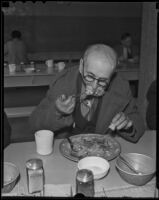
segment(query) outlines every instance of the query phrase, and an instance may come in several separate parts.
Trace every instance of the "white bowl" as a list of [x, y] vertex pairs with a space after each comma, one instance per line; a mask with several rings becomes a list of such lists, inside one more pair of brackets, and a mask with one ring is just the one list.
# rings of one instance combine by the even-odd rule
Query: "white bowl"
[[92, 171], [94, 176], [94, 179], [98, 179], [102, 178], [108, 173], [110, 166], [109, 162], [103, 158], [95, 156], [89, 156], [84, 158], [80, 160], [79, 160], [78, 164], [78, 168], [79, 170], [82, 169], [88, 169]]
[[34, 71], [36, 69], [32, 67], [27, 67], [29, 68], [24, 68], [24, 70], [26, 73], [30, 73]]

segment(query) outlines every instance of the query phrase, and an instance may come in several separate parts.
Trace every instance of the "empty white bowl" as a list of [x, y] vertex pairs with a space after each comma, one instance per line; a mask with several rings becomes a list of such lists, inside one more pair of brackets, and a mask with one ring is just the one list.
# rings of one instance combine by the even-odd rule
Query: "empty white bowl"
[[95, 156], [89, 156], [84, 158], [80, 160], [79, 160], [78, 164], [78, 168], [79, 170], [82, 169], [88, 169], [92, 171], [94, 176], [94, 179], [99, 179], [104, 177], [108, 173], [110, 166], [109, 162], [103, 158]]

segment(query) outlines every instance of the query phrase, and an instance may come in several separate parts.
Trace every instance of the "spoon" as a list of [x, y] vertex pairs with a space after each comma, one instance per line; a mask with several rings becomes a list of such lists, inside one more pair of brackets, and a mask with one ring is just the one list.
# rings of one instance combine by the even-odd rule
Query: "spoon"
[[142, 175], [142, 173], [134, 168], [132, 165], [131, 163], [130, 165], [130, 162], [124, 158], [124, 157], [120, 155], [119, 157], [121, 161], [129, 167], [129, 169], [131, 169], [135, 174]]

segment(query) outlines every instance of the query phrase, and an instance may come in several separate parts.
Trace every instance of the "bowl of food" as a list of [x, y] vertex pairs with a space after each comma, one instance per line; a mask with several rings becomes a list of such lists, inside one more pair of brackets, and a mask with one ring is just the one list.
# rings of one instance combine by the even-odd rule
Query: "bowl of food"
[[27, 73], [31, 73], [35, 71], [35, 68], [33, 67], [26, 67], [28, 68], [24, 68], [24, 71]]
[[[137, 153], [125, 153], [121, 155], [121, 157], [119, 156], [116, 161], [116, 168], [118, 172], [122, 179], [131, 184], [139, 186], [145, 185], [148, 182], [154, 177], [156, 169], [155, 163], [154, 159], [146, 155]], [[126, 161], [127, 163], [124, 162]]]
[[105, 159], [101, 157], [93, 156], [88, 156], [84, 158], [83, 157], [80, 161], [79, 159], [78, 166], [79, 171], [81, 169], [87, 169], [92, 171], [94, 176], [94, 179], [100, 179], [107, 175], [108, 172], [110, 168], [110, 166], [109, 162]]
[[15, 165], [12, 163], [8, 162], [4, 162], [3, 180], [3, 184], [2, 193], [7, 193], [11, 192], [14, 187], [16, 184], [20, 175], [19, 170], [16, 165]]

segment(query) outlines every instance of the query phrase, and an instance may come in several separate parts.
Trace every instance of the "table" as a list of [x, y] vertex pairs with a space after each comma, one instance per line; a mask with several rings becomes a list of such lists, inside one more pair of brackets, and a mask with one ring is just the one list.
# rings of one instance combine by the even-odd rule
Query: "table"
[[53, 78], [57, 74], [57, 70], [55, 70], [52, 68], [45, 68], [47, 67], [43, 64], [38, 64], [37, 67], [40, 71], [35, 72], [27, 73], [23, 71], [13, 73], [9, 73], [8, 69], [5, 69], [4, 72], [4, 88], [25, 87], [34, 86], [46, 86], [50, 84]]
[[[10, 144], [4, 151], [4, 161], [9, 162], [16, 164], [20, 171], [21, 177], [19, 182], [19, 186], [24, 187], [25, 194], [27, 194], [26, 175], [26, 171], [25, 164], [28, 159], [35, 158], [39, 158], [43, 160], [43, 162], [45, 173], [45, 184], [72, 184], [73, 195], [75, 192], [75, 179], [77, 168], [77, 163], [69, 160], [61, 155], [59, 149], [59, 145], [62, 140], [60, 139], [56, 139], [54, 145], [54, 150], [51, 155], [43, 156], [36, 154], [36, 147], [35, 142], [17, 143]], [[156, 160], [156, 131], [146, 131], [140, 140], [136, 144], [128, 142], [120, 137], [116, 136], [116, 140], [118, 140], [121, 145], [121, 149], [122, 153], [131, 152], [141, 153], [146, 154], [152, 157]], [[116, 170], [115, 165], [116, 159], [115, 159], [110, 162], [110, 170], [107, 176], [100, 180], [95, 180], [95, 191], [100, 192], [104, 188], [108, 190], [111, 189], [121, 188], [132, 186], [121, 179], [121, 178]], [[155, 177], [149, 182], [150, 183], [155, 183]], [[16, 186], [12, 192], [13, 194], [16, 190]]]
[[[17, 72], [13, 74], [10, 74], [7, 68], [4, 71], [4, 88], [22, 87], [37, 86], [45, 86], [50, 85], [51, 82], [57, 73], [58, 73], [57, 70], [53, 70], [48, 68], [46, 68], [45, 64], [37, 64], [37, 68], [41, 68], [39, 72], [28, 73], [24, 72]], [[133, 64], [125, 67], [120, 67], [122, 66], [117, 67], [116, 71], [122, 76], [129, 81], [134, 80], [138, 80], [139, 78], [139, 68], [137, 64]]]

